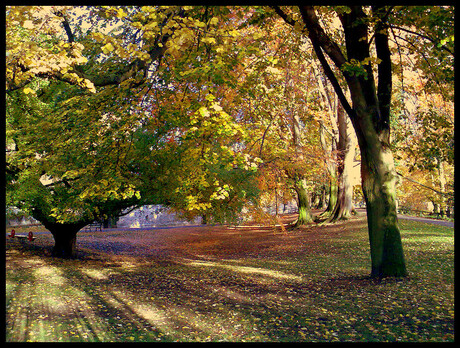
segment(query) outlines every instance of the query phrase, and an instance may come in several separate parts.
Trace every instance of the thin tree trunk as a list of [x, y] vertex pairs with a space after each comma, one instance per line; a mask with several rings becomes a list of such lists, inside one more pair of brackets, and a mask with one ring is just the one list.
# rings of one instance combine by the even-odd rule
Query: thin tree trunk
[[321, 125], [320, 130], [320, 139], [322, 147], [325, 152], [326, 156], [326, 167], [329, 174], [329, 183], [328, 202], [325, 211], [321, 213], [317, 218], [322, 219], [329, 217], [333, 210], [337, 201], [338, 184], [337, 179], [337, 170], [336, 165], [332, 158], [333, 153], [335, 153], [336, 149], [336, 140], [334, 136], [332, 136], [331, 141], [331, 145], [329, 148], [326, 143], [324, 127], [325, 126]]
[[335, 206], [326, 222], [333, 222], [339, 220], [343, 220], [347, 219], [351, 216], [353, 209], [352, 199], [353, 189], [351, 182], [351, 172], [353, 168], [353, 161], [355, 153], [355, 143], [353, 140], [353, 130], [350, 122], [345, 114], [343, 107], [338, 106], [337, 111], [338, 121], [339, 139], [337, 149], [337, 173], [338, 177], [337, 194], [337, 198]]
[[[294, 176], [294, 189], [297, 193], [298, 211], [299, 215], [294, 227], [298, 227], [304, 225], [308, 223], [313, 222], [313, 218], [311, 213], [310, 202], [310, 198], [307, 191], [306, 184], [306, 178], [300, 175], [296, 174]], [[300, 120], [298, 115], [294, 113], [293, 118], [292, 126], [293, 142], [297, 158], [303, 159], [303, 155], [301, 147], [302, 145], [302, 141], [300, 124]]]
[[436, 158], [438, 172], [439, 182], [440, 192], [442, 193], [440, 196], [440, 213], [443, 217], [446, 210], [446, 201], [445, 192], [446, 180], [444, 170], [444, 165], [442, 161], [440, 159]]
[[321, 189], [321, 201], [319, 207], [318, 205], [318, 209], [325, 209], [327, 208], [327, 204], [326, 203], [328, 199], [327, 193], [326, 191], [326, 187], [324, 184]]

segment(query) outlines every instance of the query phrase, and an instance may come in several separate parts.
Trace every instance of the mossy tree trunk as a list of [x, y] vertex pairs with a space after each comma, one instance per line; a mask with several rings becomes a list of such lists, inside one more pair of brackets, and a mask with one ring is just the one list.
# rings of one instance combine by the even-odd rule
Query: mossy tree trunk
[[297, 227], [313, 222], [308, 194], [305, 185], [305, 180], [300, 179], [295, 182], [294, 188], [297, 194], [298, 210], [299, 217], [295, 223], [294, 227]]
[[[392, 83], [391, 58], [386, 20], [390, 10], [384, 7], [372, 6], [372, 14], [380, 18], [374, 28], [369, 28], [369, 18], [361, 6], [351, 6], [348, 11], [338, 13], [344, 31], [346, 55], [340, 47], [324, 30], [312, 6], [300, 6], [300, 12], [316, 54], [339, 99], [351, 120], [356, 133], [361, 153], [361, 169], [363, 193], [366, 202], [372, 266], [371, 277], [403, 277], [407, 274], [396, 210], [396, 185], [397, 176], [390, 147], [390, 114]], [[371, 49], [368, 36], [369, 30], [373, 30], [373, 42], [375, 46], [376, 58], [380, 61], [377, 67], [378, 77], [378, 86], [376, 86], [372, 64], [359, 65], [359, 71], [349, 62], [362, 62], [370, 59]], [[326, 59], [324, 53], [328, 55], [344, 76], [353, 104], [349, 104], [336, 76]], [[288, 22], [290, 22], [280, 8], [275, 9]]]

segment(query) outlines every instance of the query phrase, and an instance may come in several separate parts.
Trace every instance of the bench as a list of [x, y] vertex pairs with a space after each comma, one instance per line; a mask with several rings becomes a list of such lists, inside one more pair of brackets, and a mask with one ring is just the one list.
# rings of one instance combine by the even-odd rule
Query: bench
[[96, 231], [99, 229], [99, 231], [102, 231], [102, 223], [100, 222], [94, 222], [92, 223], [91, 223], [85, 227], [85, 231], [90, 231], [90, 233], [93, 227], [95, 232]]
[[17, 238], [22, 240], [29, 239], [27, 240], [31, 241], [35, 240], [35, 237], [34, 237], [32, 232], [29, 232], [28, 235], [17, 235], [15, 234], [15, 230], [13, 229], [9, 235], [8, 236], [8, 237], [13, 238]]

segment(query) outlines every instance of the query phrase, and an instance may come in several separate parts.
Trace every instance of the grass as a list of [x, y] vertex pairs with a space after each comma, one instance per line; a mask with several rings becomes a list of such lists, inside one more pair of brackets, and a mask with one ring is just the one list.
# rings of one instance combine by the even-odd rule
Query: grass
[[46, 255], [46, 248], [16, 241], [7, 240], [6, 263], [6, 341], [54, 342], [207, 341], [306, 341], [310, 342], [427, 341], [454, 341], [454, 228], [401, 220], [400, 224], [409, 275], [406, 279], [386, 279], [379, 281], [368, 278], [370, 262], [366, 222], [362, 217], [332, 225], [307, 227], [286, 233], [269, 228], [236, 228], [212, 227], [181, 235], [164, 246], [163, 252], [149, 255], [110, 255], [83, 248], [82, 256], [75, 260], [59, 260]]

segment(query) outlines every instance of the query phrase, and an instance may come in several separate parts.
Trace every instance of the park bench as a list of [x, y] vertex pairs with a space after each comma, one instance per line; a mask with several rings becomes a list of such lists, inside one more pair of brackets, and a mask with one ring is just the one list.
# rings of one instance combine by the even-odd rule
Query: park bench
[[8, 237], [13, 238], [17, 238], [22, 240], [29, 239], [27, 240], [31, 241], [35, 240], [35, 237], [34, 237], [32, 232], [31, 231], [27, 234], [29, 235], [17, 235], [15, 234], [15, 230], [13, 229], [9, 235], [8, 236]]
[[102, 223], [100, 222], [96, 222], [96, 221], [91, 223], [85, 227], [85, 231], [89, 231], [91, 232], [94, 227], [94, 231], [97, 231], [99, 228], [99, 231], [102, 231]]

